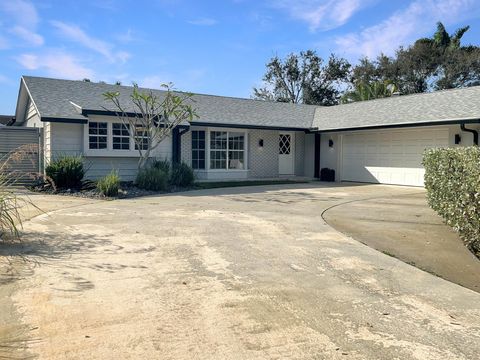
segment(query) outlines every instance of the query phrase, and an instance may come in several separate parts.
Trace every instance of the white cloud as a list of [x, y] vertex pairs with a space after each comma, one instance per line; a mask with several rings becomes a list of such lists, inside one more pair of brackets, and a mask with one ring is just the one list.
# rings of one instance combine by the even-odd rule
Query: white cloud
[[189, 24], [201, 26], [212, 26], [217, 24], [217, 20], [210, 18], [199, 18], [192, 20], [188, 21]]
[[[0, 9], [9, 17], [10, 21], [14, 26], [8, 30], [10, 33], [25, 41], [28, 45], [39, 46], [43, 45], [44, 41], [43, 37], [36, 32], [37, 27], [40, 19], [33, 3], [29, 1], [21, 0], [4, 0], [0, 5]], [[0, 47], [1, 45], [1, 39], [0, 41]]]
[[288, 0], [272, 1], [272, 6], [283, 10], [289, 13], [292, 18], [300, 20], [307, 23], [311, 31], [322, 30], [327, 30], [339, 27], [344, 24], [357, 12], [363, 7], [369, 4], [371, 0]]
[[47, 72], [49, 76], [71, 79], [81, 79], [86, 78], [93, 79], [95, 76], [94, 71], [85, 67], [78, 62], [78, 57], [61, 51], [48, 51], [39, 55], [35, 54], [22, 54], [17, 59], [18, 63], [28, 70], [42, 70]]
[[51, 21], [51, 24], [60, 31], [62, 35], [70, 40], [80, 44], [85, 47], [98, 53], [102, 55], [111, 62], [116, 62], [118, 61], [123, 62], [127, 61], [130, 56], [127, 52], [122, 51], [116, 52], [114, 50], [114, 46], [102, 40], [93, 37], [89, 35], [85, 32], [79, 27], [75, 25], [67, 24], [63, 22], [59, 21]]
[[445, 24], [455, 23], [461, 20], [475, 5], [475, 0], [415, 0], [405, 9], [397, 12], [379, 24], [366, 28], [359, 33], [352, 33], [337, 37], [335, 41], [338, 48], [337, 52], [348, 54], [354, 56], [364, 56], [373, 57], [382, 52], [389, 55], [393, 54], [396, 49], [401, 45], [405, 45], [409, 44], [435, 27], [435, 23], [440, 20]]
[[44, 40], [42, 36], [28, 29], [21, 26], [15, 26], [9, 31], [14, 34], [28, 43], [34, 46], [40, 46], [44, 44]]
[[0, 8], [11, 16], [14, 20], [17, 23], [21, 26], [28, 28], [36, 27], [39, 21], [39, 17], [35, 7], [30, 1], [20, 0], [2, 0]]

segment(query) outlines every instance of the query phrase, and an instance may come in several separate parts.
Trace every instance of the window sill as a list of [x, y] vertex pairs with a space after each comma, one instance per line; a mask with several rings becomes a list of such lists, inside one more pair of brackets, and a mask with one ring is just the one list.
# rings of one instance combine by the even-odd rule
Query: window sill
[[200, 172], [206, 172], [213, 173], [218, 172], [216, 173], [225, 172], [247, 172], [250, 170], [248, 169], [194, 169], [195, 171]]
[[84, 156], [89, 157], [140, 157], [139, 153], [138, 151], [126, 150], [87, 150], [84, 152]]

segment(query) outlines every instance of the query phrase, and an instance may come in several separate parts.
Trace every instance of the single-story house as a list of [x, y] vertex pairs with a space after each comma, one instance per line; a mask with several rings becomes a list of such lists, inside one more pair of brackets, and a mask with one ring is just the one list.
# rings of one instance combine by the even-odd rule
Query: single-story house
[[[470, 146], [478, 143], [478, 131], [480, 127], [480, 86], [467, 88], [387, 98], [328, 107], [271, 102], [247, 99], [198, 94], [193, 95], [198, 118], [175, 129], [172, 134], [159, 145], [153, 155], [157, 158], [185, 162], [193, 167], [199, 179], [212, 180], [255, 179], [299, 176], [318, 179], [321, 168], [334, 168], [336, 181], [349, 181], [422, 186], [424, 171], [421, 163], [423, 150], [434, 147]], [[14, 126], [40, 127], [42, 150], [47, 162], [59, 154], [82, 154], [89, 163], [88, 178], [98, 178], [116, 168], [124, 180], [133, 180], [137, 169], [138, 155], [133, 141], [126, 135], [121, 122], [102, 96], [106, 91], [119, 91], [122, 103], [128, 102], [132, 87], [99, 83], [24, 76], [21, 79]], [[162, 90], [151, 90], [162, 97]]]

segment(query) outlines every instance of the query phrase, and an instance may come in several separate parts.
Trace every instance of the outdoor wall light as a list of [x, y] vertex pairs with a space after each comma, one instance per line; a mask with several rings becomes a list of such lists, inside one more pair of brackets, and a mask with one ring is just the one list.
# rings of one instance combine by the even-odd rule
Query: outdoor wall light
[[258, 147], [263, 147], [264, 145], [264, 140], [263, 139], [259, 139], [258, 145], [260, 146]]
[[329, 139], [329, 140], [328, 144], [330, 148], [333, 148], [334, 143], [332, 139]]
[[455, 134], [455, 144], [460, 144], [461, 142], [461, 138], [460, 134]]

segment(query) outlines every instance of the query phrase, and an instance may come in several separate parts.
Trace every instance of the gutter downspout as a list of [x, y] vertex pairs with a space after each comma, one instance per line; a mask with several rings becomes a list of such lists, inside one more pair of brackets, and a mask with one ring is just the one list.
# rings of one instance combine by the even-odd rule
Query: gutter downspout
[[465, 132], [469, 132], [473, 134], [473, 139], [474, 145], [478, 146], [479, 144], [479, 135], [478, 131], [473, 129], [469, 129], [465, 128], [465, 124], [463, 123], [461, 123], [460, 126], [461, 130]]
[[172, 144], [173, 149], [172, 154], [172, 163], [180, 163], [181, 161], [181, 136], [190, 130], [188, 129], [190, 128], [185, 128], [181, 130], [177, 127], [173, 129]]

